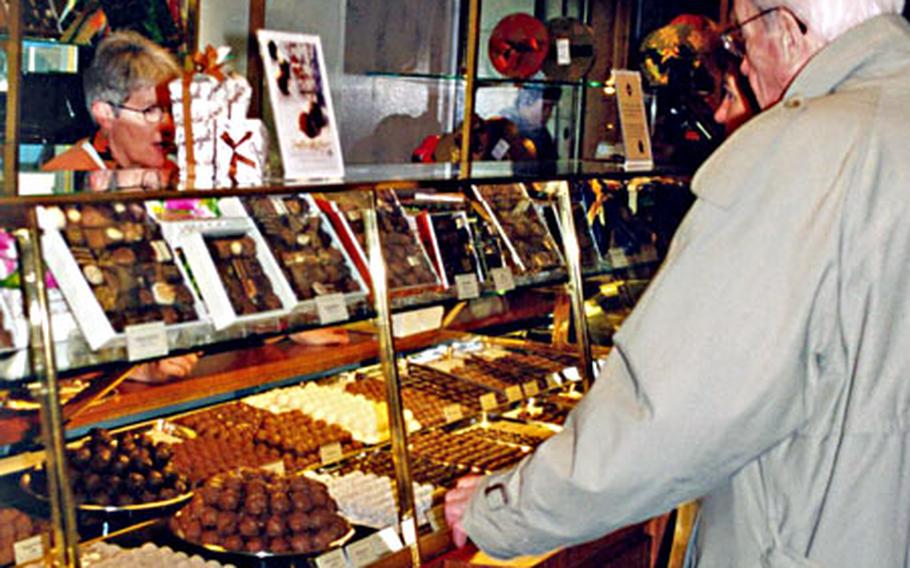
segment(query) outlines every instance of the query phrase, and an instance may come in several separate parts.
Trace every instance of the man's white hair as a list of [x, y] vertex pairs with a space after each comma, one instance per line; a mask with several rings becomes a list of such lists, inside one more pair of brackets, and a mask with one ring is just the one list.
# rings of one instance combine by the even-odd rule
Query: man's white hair
[[756, 8], [762, 10], [779, 6], [784, 6], [792, 10], [805, 24], [825, 41], [830, 42], [849, 29], [877, 15], [893, 13], [900, 14], [905, 4], [905, 0], [753, 0]]

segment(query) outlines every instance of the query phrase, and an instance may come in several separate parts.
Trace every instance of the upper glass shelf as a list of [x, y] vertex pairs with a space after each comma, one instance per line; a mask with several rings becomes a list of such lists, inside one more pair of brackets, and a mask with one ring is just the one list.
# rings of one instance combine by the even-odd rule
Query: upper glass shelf
[[[562, 81], [540, 78], [519, 79], [504, 77], [495, 77], [479, 76], [475, 80], [479, 87], [506, 85], [532, 85], [601, 88], [605, 86], [605, 81], [586, 79], [575, 81]], [[466, 76], [458, 74], [407, 73], [379, 72], [368, 72], [364, 75], [371, 77], [378, 77], [394, 79], [422, 81], [466, 81]]]
[[223, 197], [250, 193], [331, 192], [374, 186], [397, 188], [412, 188], [431, 187], [439, 189], [473, 183], [505, 183], [531, 181], [548, 181], [595, 178], [627, 179], [656, 176], [687, 176], [690, 172], [671, 167], [660, 167], [644, 172], [628, 171], [616, 162], [577, 160], [561, 160], [549, 162], [473, 162], [467, 172], [462, 172], [457, 164], [442, 163], [347, 166], [344, 178], [302, 179], [268, 178], [260, 185], [216, 189], [197, 189], [175, 179], [172, 172], [152, 170], [109, 170], [90, 172], [31, 173], [27, 183], [20, 185], [20, 197], [0, 197], [0, 210], [46, 203], [94, 201], [121, 201], [125, 197], [122, 192], [141, 192], [137, 200], [203, 197]]

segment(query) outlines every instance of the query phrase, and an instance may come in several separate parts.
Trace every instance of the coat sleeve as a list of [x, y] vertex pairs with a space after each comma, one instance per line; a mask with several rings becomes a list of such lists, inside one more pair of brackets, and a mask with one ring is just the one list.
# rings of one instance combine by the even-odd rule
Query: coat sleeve
[[592, 539], [666, 511], [680, 503], [701, 496], [804, 425], [810, 410], [815, 358], [809, 355], [831, 341], [835, 290], [831, 267], [838, 222], [838, 192], [807, 190], [795, 198], [775, 189], [764, 193], [752, 188], [753, 194], [726, 208], [699, 199], [680, 229], [663, 268], [616, 337], [615, 345], [599, 378], [569, 418], [565, 429], [510, 471], [489, 476], [481, 483], [462, 521], [473, 542], [495, 557], [535, 554]]

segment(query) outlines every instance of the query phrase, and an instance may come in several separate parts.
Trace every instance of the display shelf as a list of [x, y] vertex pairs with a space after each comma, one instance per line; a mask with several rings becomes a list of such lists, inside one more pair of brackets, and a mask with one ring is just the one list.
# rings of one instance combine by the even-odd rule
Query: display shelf
[[[380, 189], [448, 188], [478, 183], [489, 184], [544, 180], [552, 181], [606, 178], [621, 181], [639, 178], [667, 177], [688, 179], [692, 172], [674, 167], [658, 167], [649, 171], [626, 171], [621, 164], [605, 161], [573, 160], [560, 160], [548, 162], [474, 162], [468, 171], [462, 172], [457, 164], [440, 163], [428, 164], [394, 164], [347, 167], [344, 178], [300, 180], [292, 180], [270, 177], [261, 185], [216, 189], [195, 189], [170, 178], [167, 172], [152, 170], [124, 170], [117, 172], [77, 173], [74, 180], [73, 172], [41, 173], [55, 180], [46, 185], [55, 188], [68, 188], [65, 194], [33, 195], [0, 198], [1, 221], [22, 221], [24, 209], [35, 205], [134, 200], [203, 198], [241, 196], [255, 190], [259, 194], [274, 194], [308, 192], [327, 193], [374, 186]], [[103, 192], [98, 189], [99, 177], [103, 180]]]
[[[585, 79], [574, 81], [567, 81], [539, 78], [529, 78], [525, 79], [504, 77], [478, 76], [475, 80], [477, 87], [509, 85], [522, 86], [528, 85], [543, 86], [552, 86], [572, 88], [602, 88], [607, 84], [603, 81]], [[468, 80], [462, 75], [423, 73], [367, 72], [366, 76], [415, 81], [446, 81], [463, 82]]]

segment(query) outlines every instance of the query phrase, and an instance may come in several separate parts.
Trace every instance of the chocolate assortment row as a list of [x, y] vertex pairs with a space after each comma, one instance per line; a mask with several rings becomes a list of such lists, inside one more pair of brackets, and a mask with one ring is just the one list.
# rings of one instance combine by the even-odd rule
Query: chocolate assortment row
[[419, 433], [411, 438], [411, 452], [415, 455], [440, 463], [454, 464], [466, 467], [478, 472], [493, 472], [515, 464], [528, 453], [530, 449], [493, 440], [483, 434], [478, 427], [449, 433], [442, 430], [433, 430]]
[[408, 362], [408, 374], [403, 380], [403, 387], [410, 388], [432, 395], [439, 399], [447, 401], [451, 404], [460, 404], [464, 409], [465, 413], [476, 414], [480, 413], [481, 409], [479, 401], [480, 397], [494, 391], [471, 382], [459, 381], [453, 376], [427, 366]]
[[[449, 462], [435, 462], [412, 454], [409, 461], [412, 478], [415, 482], [422, 484], [428, 484], [438, 487], [452, 487], [456, 480], [468, 472], [465, 466]], [[396, 476], [391, 454], [386, 451], [373, 451], [345, 461], [337, 468], [331, 471], [332, 475], [342, 476], [359, 471], [392, 478]]]
[[[414, 418], [424, 427], [434, 426], [445, 422], [444, 409], [453, 402], [409, 385], [403, 385], [401, 389], [401, 395], [405, 408], [413, 413]], [[352, 394], [358, 394], [375, 401], [381, 402], [386, 400], [386, 386], [384, 381], [378, 378], [357, 373], [356, 380], [345, 385], [345, 390]]]
[[325, 228], [320, 213], [307, 199], [294, 196], [254, 197], [243, 200], [243, 205], [260, 230], [298, 298], [302, 300], [308, 300], [320, 295], [335, 293], [349, 293], [359, 291], [360, 286], [353, 276], [344, 255]]
[[323, 552], [350, 530], [348, 523], [337, 514], [337, 506], [323, 483], [300, 476], [288, 477], [260, 470], [242, 470], [213, 476], [197, 493], [190, 504], [171, 519], [170, 525], [175, 534], [189, 541], [205, 546], [217, 546], [229, 551], [274, 554], [297, 553], [305, 554]]
[[486, 185], [476, 186], [481, 197], [489, 206], [526, 271], [537, 272], [557, 268], [562, 264], [557, 245], [539, 216], [532, 201], [521, 186], [516, 184], [490, 186]]
[[169, 324], [198, 320], [193, 296], [185, 284], [169, 247], [162, 237], [159, 227], [151, 222], [141, 204], [134, 203], [128, 204], [117, 203], [112, 205], [67, 206], [63, 212], [62, 235], [84, 277], [115, 330], [122, 333], [124, 326], [159, 321]]
[[[155, 443], [146, 433], [126, 432], [114, 435], [103, 429], [93, 429], [86, 440], [77, 448], [67, 449], [66, 456], [75, 503], [107, 507], [112, 506], [121, 507], [167, 501], [186, 494], [190, 491], [190, 483], [187, 477], [176, 469], [172, 462], [173, 452], [170, 446], [163, 442]], [[42, 469], [34, 473], [32, 480], [32, 490], [43, 495], [47, 494], [46, 477]]]
[[430, 220], [441, 258], [441, 262], [447, 281], [450, 285], [455, 283], [455, 276], [461, 274], [478, 274], [477, 257], [474, 244], [467, 217], [464, 213], [432, 214]]
[[425, 251], [422, 245], [417, 239], [402, 209], [391, 190], [377, 194], [377, 217], [383, 245], [383, 252], [388, 272], [389, 285], [393, 289], [408, 288], [418, 286], [433, 286], [438, 284], [435, 273], [430, 265]]
[[239, 315], [247, 315], [281, 309], [283, 304], [273, 290], [271, 282], [265, 272], [257, 255], [256, 242], [249, 234], [241, 234], [236, 236], [226, 237], [205, 236], [204, 240], [213, 260], [220, 279], [223, 284], [235, 313]]
[[319, 462], [319, 447], [336, 442], [341, 443], [343, 451], [353, 451], [362, 445], [353, 440], [350, 432], [338, 426], [314, 419], [297, 410], [276, 414], [241, 402], [237, 402], [206, 410], [180, 419], [178, 423], [195, 430], [198, 436], [174, 447], [176, 468], [187, 474], [194, 483], [201, 482], [215, 474], [241, 467], [255, 467], [280, 462], [289, 470], [303, 469]]

